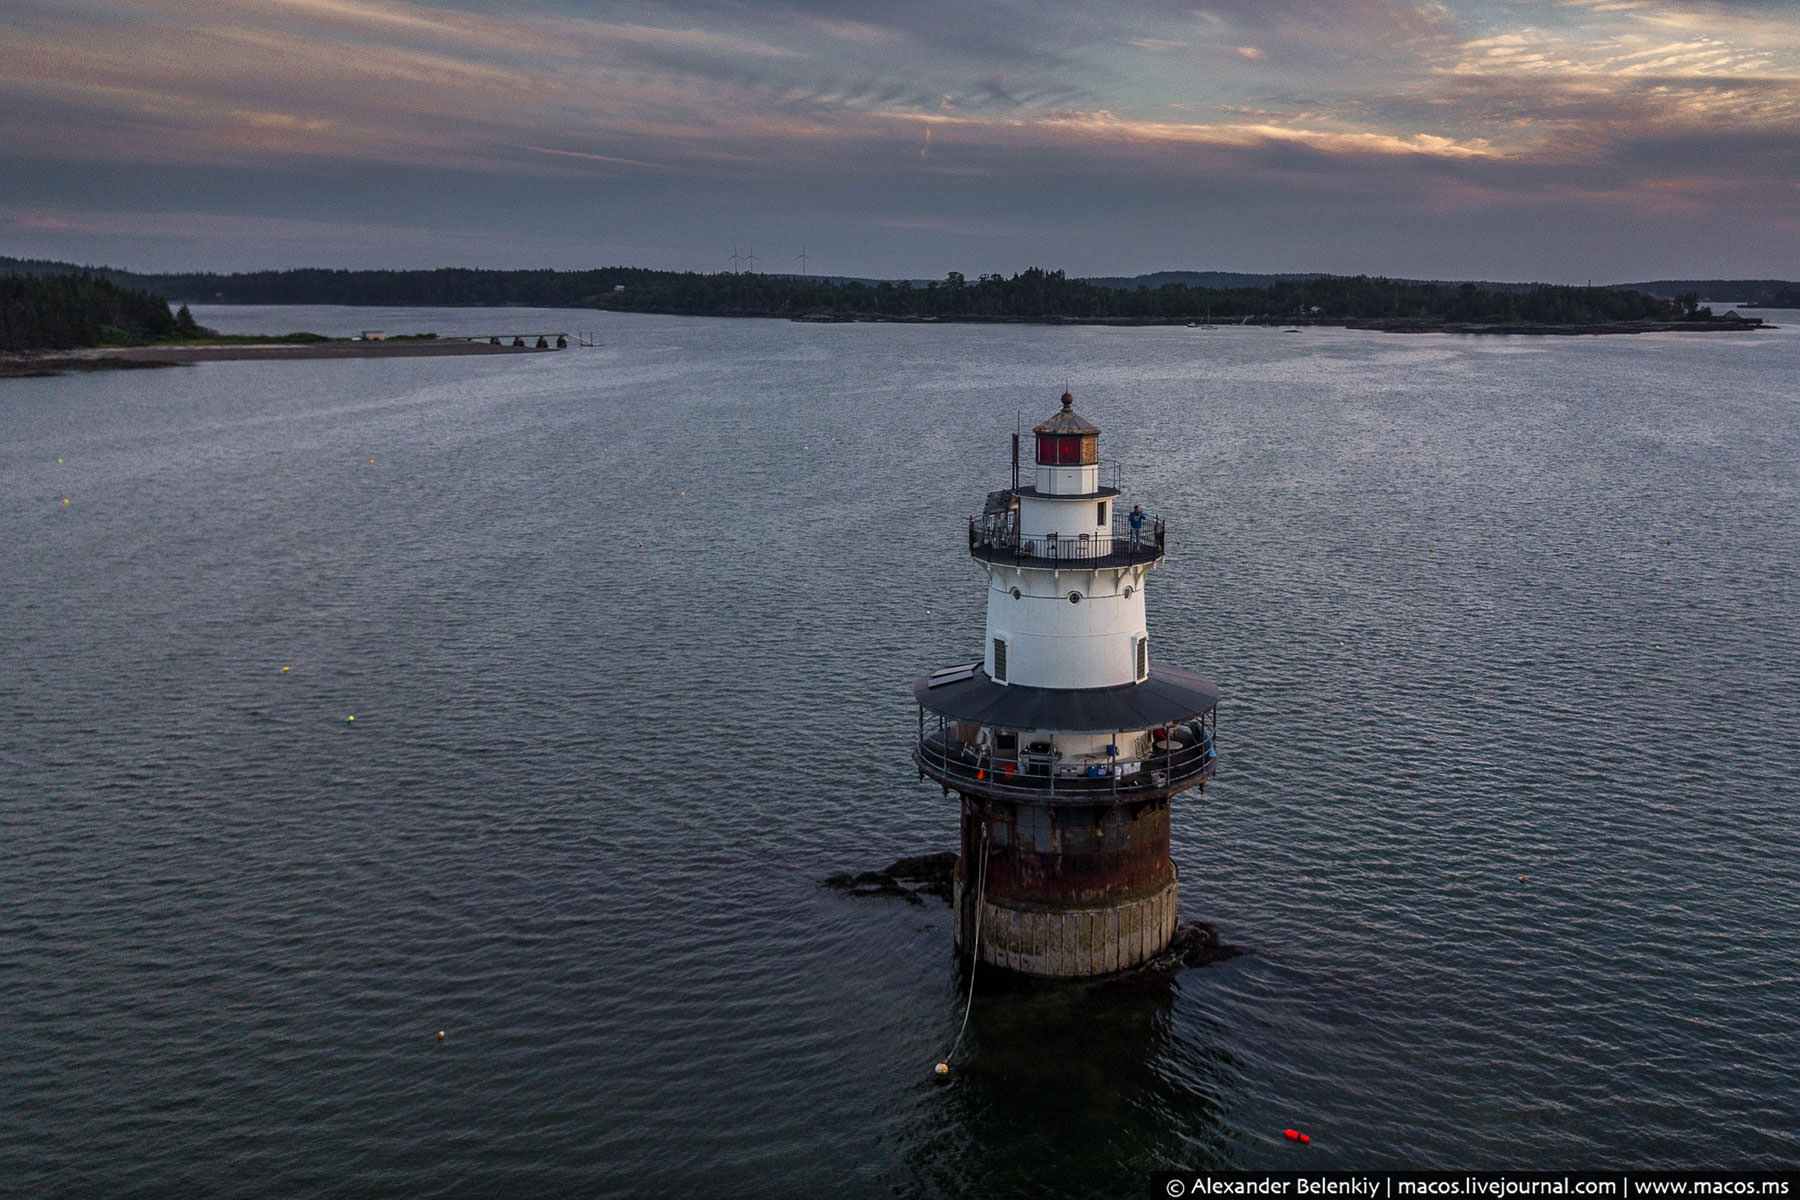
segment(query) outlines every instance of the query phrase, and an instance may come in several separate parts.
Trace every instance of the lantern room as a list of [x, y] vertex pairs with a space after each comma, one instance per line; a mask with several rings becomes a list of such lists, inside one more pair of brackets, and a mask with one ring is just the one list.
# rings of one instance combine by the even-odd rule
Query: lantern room
[[1037, 439], [1037, 464], [1041, 466], [1072, 466], [1093, 465], [1098, 463], [1097, 442], [1099, 430], [1072, 411], [1073, 397], [1066, 391], [1061, 398], [1063, 410], [1033, 429]]
[[1097, 498], [1102, 494], [1099, 486], [1098, 441], [1099, 429], [1073, 412], [1073, 396], [1065, 391], [1061, 399], [1062, 409], [1033, 429], [1037, 439], [1035, 491], [1038, 496], [1072, 498]]

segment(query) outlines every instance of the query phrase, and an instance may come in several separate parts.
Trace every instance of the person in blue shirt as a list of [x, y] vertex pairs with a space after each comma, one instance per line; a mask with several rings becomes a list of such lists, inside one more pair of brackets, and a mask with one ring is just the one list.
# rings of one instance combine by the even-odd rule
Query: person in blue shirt
[[1134, 551], [1140, 546], [1142, 531], [1145, 519], [1145, 515], [1140, 506], [1134, 505], [1128, 518], [1129, 525], [1131, 532], [1131, 546]]

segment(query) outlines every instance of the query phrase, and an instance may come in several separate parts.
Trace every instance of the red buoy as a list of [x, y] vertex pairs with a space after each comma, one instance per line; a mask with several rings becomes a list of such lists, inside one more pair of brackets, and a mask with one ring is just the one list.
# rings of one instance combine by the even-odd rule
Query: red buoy
[[1287, 1139], [1299, 1142], [1305, 1144], [1310, 1142], [1310, 1137], [1303, 1133], [1298, 1132], [1292, 1129], [1286, 1129], [1283, 1134]]

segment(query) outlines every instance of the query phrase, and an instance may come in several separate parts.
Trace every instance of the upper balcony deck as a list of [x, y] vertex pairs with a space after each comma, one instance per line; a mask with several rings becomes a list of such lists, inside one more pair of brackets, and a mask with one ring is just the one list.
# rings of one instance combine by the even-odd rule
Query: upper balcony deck
[[1145, 515], [1140, 529], [1131, 529], [1128, 515], [1114, 514], [1110, 534], [1021, 536], [1016, 513], [1002, 513], [969, 519], [969, 547], [972, 557], [986, 562], [1027, 567], [1059, 568], [1075, 566], [1086, 568], [1121, 567], [1162, 560], [1165, 556], [1166, 526], [1161, 518]]

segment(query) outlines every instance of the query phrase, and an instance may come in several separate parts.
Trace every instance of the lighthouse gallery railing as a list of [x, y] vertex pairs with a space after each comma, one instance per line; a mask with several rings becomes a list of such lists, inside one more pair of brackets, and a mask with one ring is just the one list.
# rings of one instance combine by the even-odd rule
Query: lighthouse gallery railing
[[1014, 558], [1058, 565], [1086, 560], [1117, 557], [1135, 561], [1162, 558], [1165, 552], [1166, 526], [1161, 518], [1146, 516], [1140, 530], [1131, 530], [1128, 515], [1114, 515], [1110, 534], [1049, 535], [1021, 536], [1014, 513], [970, 518], [969, 524], [969, 544], [972, 555], [992, 561], [996, 557]]
[[915, 746], [915, 760], [926, 774], [955, 789], [959, 783], [988, 794], [1026, 798], [1052, 797], [1070, 801], [1131, 796], [1145, 791], [1162, 792], [1183, 789], [1213, 776], [1218, 761], [1209, 727], [1203, 738], [1187, 744], [1168, 743], [1164, 749], [1147, 753], [1135, 761], [1137, 769], [1127, 774], [1115, 764], [1072, 764], [1035, 762], [1028, 756], [984, 754], [976, 747], [953, 737], [941, 727], [923, 734]]

